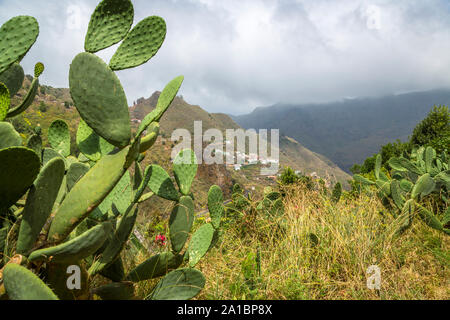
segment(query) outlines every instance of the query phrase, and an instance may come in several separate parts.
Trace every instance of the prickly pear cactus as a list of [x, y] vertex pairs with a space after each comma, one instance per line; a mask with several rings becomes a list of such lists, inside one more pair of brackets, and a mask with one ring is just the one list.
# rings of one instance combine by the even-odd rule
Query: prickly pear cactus
[[[414, 150], [409, 158], [403, 157], [393, 157], [387, 162], [392, 169], [390, 178], [380, 170], [381, 164], [381, 155], [377, 155], [375, 170], [376, 182], [359, 175], [355, 175], [354, 180], [359, 184], [363, 186], [376, 186], [378, 190], [378, 195], [390, 211], [394, 212], [394, 216], [399, 220], [399, 225], [398, 234], [405, 232], [412, 224], [413, 219], [416, 215], [426, 224], [433, 229], [444, 232], [445, 234], [450, 235], [450, 229], [448, 215], [449, 207], [450, 180], [449, 159], [445, 152], [443, 154], [437, 155], [435, 150], [431, 147], [421, 147]], [[440, 208], [444, 208], [443, 211], [434, 213], [429, 209], [424, 207], [425, 200], [433, 198], [435, 202], [441, 203]]]
[[[10, 100], [18, 91], [23, 80], [23, 69], [18, 64], [37, 39], [39, 28], [35, 18], [22, 16], [11, 19], [0, 28], [0, 195], [0, 265], [7, 265], [0, 273], [0, 294], [2, 299], [85, 299], [95, 296], [105, 299], [134, 299], [134, 283], [161, 277], [148, 299], [190, 299], [199, 293], [206, 283], [202, 273], [194, 268], [212, 247], [219, 231], [224, 210], [222, 192], [216, 185], [209, 191], [208, 202], [212, 222], [199, 227], [190, 238], [195, 218], [191, 186], [197, 171], [196, 155], [190, 150], [183, 150], [174, 161], [173, 168], [176, 184], [164, 169], [156, 165], [149, 165], [143, 172], [140, 165], [144, 157], [143, 153], [153, 146], [159, 134], [159, 121], [176, 96], [185, 77], [180, 76], [172, 80], [163, 90], [155, 110], [146, 116], [133, 138], [126, 95], [115, 71], [139, 66], [152, 58], [163, 44], [166, 34], [166, 24], [162, 18], [154, 16], [143, 19], [131, 30], [135, 13], [130, 0], [103, 0], [96, 8], [91, 18], [85, 40], [85, 52], [78, 54], [72, 62], [69, 72], [70, 93], [81, 118], [76, 136], [76, 144], [81, 154], [76, 158], [71, 155], [70, 129], [64, 120], [55, 120], [48, 129], [49, 146], [44, 146], [40, 128], [24, 142], [11, 124], [3, 121], [24, 112], [33, 102], [39, 87], [39, 76], [45, 71], [42, 63], [36, 64], [30, 90], [18, 106], [10, 107]], [[126, 270], [121, 255], [135, 229], [141, 204], [156, 195], [174, 202], [169, 224], [170, 250], [153, 255], [136, 268]], [[93, 54], [122, 41], [109, 65]], [[113, 282], [97, 288], [92, 288], [98, 274]], [[82, 281], [72, 289], [66, 284], [73, 280], [68, 278], [73, 271]]]

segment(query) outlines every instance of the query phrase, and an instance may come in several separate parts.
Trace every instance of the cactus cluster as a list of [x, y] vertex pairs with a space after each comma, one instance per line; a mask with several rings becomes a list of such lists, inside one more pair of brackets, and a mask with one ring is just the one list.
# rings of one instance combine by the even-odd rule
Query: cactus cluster
[[261, 215], [270, 218], [278, 218], [283, 216], [284, 212], [284, 206], [281, 193], [277, 191], [274, 191], [272, 187], [266, 187], [264, 190], [264, 196], [262, 200], [256, 201], [253, 200], [251, 194], [244, 195], [246, 194], [238, 183], [233, 186], [232, 200], [231, 202], [227, 207], [227, 216], [237, 216], [241, 217], [245, 216], [252, 216]]
[[[115, 71], [138, 66], [146, 62], [157, 53], [166, 36], [166, 25], [161, 17], [149, 17], [140, 22], [130, 31], [135, 13], [130, 0], [103, 0], [92, 15], [85, 41], [85, 52], [78, 54], [70, 65], [69, 79], [71, 96], [81, 117], [75, 141], [81, 154], [77, 157], [70, 155], [71, 145], [69, 126], [62, 120], [53, 121], [48, 131], [49, 148], [43, 146], [40, 127], [28, 140], [24, 147], [22, 139], [11, 124], [2, 120], [23, 113], [32, 104], [39, 85], [38, 78], [43, 73], [43, 65], [39, 62], [35, 68], [35, 76], [30, 90], [23, 103], [13, 109], [9, 107], [10, 97], [16, 93], [23, 80], [23, 70], [18, 63], [36, 40], [39, 28], [33, 17], [16, 17], [4, 24], [0, 30], [0, 119], [0, 235], [0, 251], [2, 255], [0, 277], [0, 297], [12, 299], [86, 299], [95, 294], [104, 299], [129, 299], [134, 297], [134, 282], [163, 277], [147, 299], [190, 299], [199, 293], [206, 283], [203, 274], [194, 268], [216, 241], [224, 211], [222, 191], [215, 185], [209, 190], [208, 201], [212, 222], [202, 226], [190, 237], [195, 216], [191, 185], [197, 173], [197, 163], [192, 150], [184, 150], [174, 159], [173, 168], [178, 190], [166, 170], [156, 165], [150, 165], [142, 171], [141, 164], [145, 152], [153, 146], [159, 133], [159, 121], [174, 99], [184, 79], [182, 75], [172, 80], [162, 92], [156, 109], [147, 116], [134, 136], [132, 134], [126, 95]], [[140, 204], [155, 195], [173, 201], [174, 205], [169, 222], [171, 250], [152, 257], [127, 273], [120, 256], [135, 226]], [[75, 266], [81, 270], [81, 287], [73, 290], [66, 285], [67, 271]], [[108, 65], [94, 53], [123, 41]], [[92, 280], [99, 273], [113, 282], [98, 288], [91, 288]], [[134, 163], [134, 175], [129, 173]]]
[[[387, 162], [392, 169], [390, 173], [385, 173], [381, 170], [382, 156], [377, 154], [375, 169], [375, 182], [360, 175], [355, 175], [354, 180], [359, 184], [365, 187], [370, 186], [376, 186], [378, 195], [384, 204], [394, 215], [400, 222], [400, 227], [397, 233], [401, 234], [411, 226], [413, 218], [416, 214], [430, 227], [450, 235], [450, 229], [448, 225], [450, 221], [449, 193], [450, 191], [450, 158], [444, 153], [437, 155], [435, 150], [431, 147], [421, 147], [413, 150], [410, 157], [393, 157]], [[436, 206], [438, 212], [433, 213], [425, 207], [425, 202], [432, 199], [437, 199], [438, 205]]]

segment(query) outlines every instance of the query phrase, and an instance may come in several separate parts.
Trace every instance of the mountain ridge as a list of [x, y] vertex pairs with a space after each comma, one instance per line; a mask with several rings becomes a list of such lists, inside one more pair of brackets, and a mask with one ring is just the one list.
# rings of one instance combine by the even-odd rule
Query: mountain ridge
[[362, 162], [368, 157], [378, 152], [381, 146], [397, 139], [403, 141], [407, 140], [413, 129], [428, 113], [434, 105], [450, 105], [450, 89], [435, 89], [435, 90], [406, 93], [381, 97], [359, 98], [321, 104], [288, 105], [278, 104], [272, 106], [256, 108], [253, 112], [246, 115], [232, 116], [233, 120], [246, 129], [253, 128], [280, 128], [280, 133], [292, 137], [309, 149], [325, 156], [347, 172], [353, 164]]

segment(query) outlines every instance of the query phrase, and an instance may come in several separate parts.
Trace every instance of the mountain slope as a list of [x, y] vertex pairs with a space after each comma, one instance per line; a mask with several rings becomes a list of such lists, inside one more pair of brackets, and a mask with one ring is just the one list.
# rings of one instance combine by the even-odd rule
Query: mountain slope
[[[227, 115], [222, 113], [210, 114], [198, 106], [188, 104], [181, 97], [177, 97], [165, 115], [161, 118], [161, 131], [163, 136], [170, 138], [172, 132], [176, 129], [184, 128], [193, 133], [194, 121], [202, 121], [203, 128], [203, 132], [211, 128], [216, 128], [223, 132], [227, 129], [242, 129], [232, 118]], [[280, 162], [281, 166], [289, 166], [306, 174], [310, 174], [315, 172], [322, 177], [329, 177], [332, 182], [339, 181], [345, 184], [350, 177], [327, 158], [310, 151], [293, 139], [288, 137], [280, 136]], [[132, 117], [138, 120], [142, 120], [145, 115], [155, 108], [160, 93], [156, 92], [148, 99], [139, 99], [135, 105], [130, 110]]]
[[411, 133], [416, 124], [426, 117], [433, 105], [450, 105], [450, 90], [441, 89], [429, 91], [387, 96], [380, 98], [361, 98], [325, 104], [291, 105], [276, 105], [271, 107], [257, 108], [250, 114], [232, 117], [237, 123], [245, 128], [270, 128], [280, 129], [280, 133], [292, 137], [307, 148], [325, 156], [347, 172], [353, 164], [360, 163], [373, 154], [379, 151], [380, 146], [398, 139], [405, 141]]

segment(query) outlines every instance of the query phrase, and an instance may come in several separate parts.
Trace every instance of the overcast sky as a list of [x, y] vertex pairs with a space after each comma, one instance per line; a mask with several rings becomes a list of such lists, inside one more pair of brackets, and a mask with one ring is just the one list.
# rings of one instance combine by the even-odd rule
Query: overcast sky
[[[251, 112], [255, 107], [271, 105], [279, 102], [292, 103], [322, 102], [361, 96], [373, 96], [445, 87], [450, 87], [450, 0], [444, 0], [193, 0], [134, 0], [135, 24], [146, 16], [159, 15], [165, 19], [168, 27], [166, 41], [156, 56], [145, 65], [118, 73], [131, 104], [139, 97], [149, 97], [154, 91], [163, 89], [166, 83], [181, 74], [186, 77], [180, 92], [188, 103], [199, 105], [211, 112], [238, 114]], [[33, 15], [39, 20], [41, 32], [37, 42], [23, 61], [26, 72], [31, 74], [35, 62], [42, 61], [47, 66], [41, 82], [56, 87], [68, 87], [69, 65], [75, 55], [83, 51], [84, 39], [91, 14], [99, 0], [0, 0], [0, 25], [15, 15]], [[107, 62], [115, 51], [116, 46], [99, 53]]]

